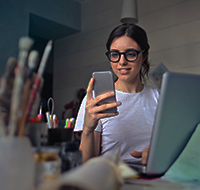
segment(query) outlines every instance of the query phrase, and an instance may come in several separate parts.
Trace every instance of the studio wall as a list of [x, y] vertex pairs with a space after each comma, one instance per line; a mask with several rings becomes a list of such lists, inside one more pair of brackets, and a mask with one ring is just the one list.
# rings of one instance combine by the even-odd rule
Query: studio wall
[[[110, 69], [109, 63], [105, 55], [106, 50], [105, 45], [109, 34], [114, 27], [120, 24], [121, 9], [122, 5], [122, 0], [87, 0], [82, 2], [82, 22], [81, 31], [73, 35], [60, 39], [55, 42], [54, 61], [54, 68], [53, 95], [56, 102], [55, 110], [59, 116], [64, 109], [64, 105], [72, 100], [76, 99], [76, 94], [79, 88], [86, 88], [93, 71], [108, 70]], [[150, 47], [149, 57], [151, 64], [151, 71], [160, 63], [163, 63], [169, 70], [179, 72], [184, 72], [200, 74], [200, 14], [199, 9], [200, 5], [200, 1], [196, 0], [138, 0], [138, 12], [139, 20], [138, 25], [142, 26], [147, 32], [149, 39]], [[151, 81], [148, 84], [153, 85]]]

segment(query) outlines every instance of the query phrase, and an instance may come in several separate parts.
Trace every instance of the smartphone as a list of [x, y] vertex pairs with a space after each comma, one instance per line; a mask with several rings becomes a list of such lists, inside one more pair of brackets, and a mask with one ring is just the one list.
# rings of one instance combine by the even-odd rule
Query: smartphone
[[[96, 97], [105, 93], [113, 91], [115, 92], [115, 88], [114, 84], [113, 75], [111, 71], [104, 71], [100, 72], [93, 72], [92, 76], [95, 80], [94, 85], [94, 96]], [[116, 97], [115, 95], [113, 96], [108, 98], [100, 102], [99, 105], [115, 102], [116, 102]], [[102, 112], [107, 113], [115, 113], [117, 112], [117, 108], [115, 107], [116, 108], [111, 108], [104, 111]]]

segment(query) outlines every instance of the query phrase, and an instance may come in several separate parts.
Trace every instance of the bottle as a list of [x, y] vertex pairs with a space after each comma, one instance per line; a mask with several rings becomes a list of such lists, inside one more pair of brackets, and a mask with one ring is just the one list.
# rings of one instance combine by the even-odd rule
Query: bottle
[[61, 172], [64, 172], [74, 168], [82, 164], [82, 154], [80, 150], [79, 149], [79, 143], [77, 141], [73, 141], [71, 142], [67, 142], [62, 144], [61, 155], [62, 164], [61, 165]]

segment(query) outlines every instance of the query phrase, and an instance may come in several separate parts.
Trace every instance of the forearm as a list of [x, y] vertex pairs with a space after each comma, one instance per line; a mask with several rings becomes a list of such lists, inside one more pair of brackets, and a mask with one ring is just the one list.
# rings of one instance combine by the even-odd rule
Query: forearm
[[83, 130], [81, 137], [81, 140], [80, 149], [82, 152], [82, 162], [84, 163], [91, 158], [97, 156], [95, 148], [95, 142], [94, 131], [91, 131]]

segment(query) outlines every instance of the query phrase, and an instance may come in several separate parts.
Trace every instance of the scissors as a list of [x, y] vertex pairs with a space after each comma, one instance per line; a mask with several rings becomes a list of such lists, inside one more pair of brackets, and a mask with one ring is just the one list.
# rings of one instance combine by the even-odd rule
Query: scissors
[[[50, 97], [47, 102], [47, 106], [50, 114], [51, 119], [52, 118], [54, 111], [54, 99], [51, 97]], [[51, 105], [51, 106], [50, 107], [50, 105]]]

